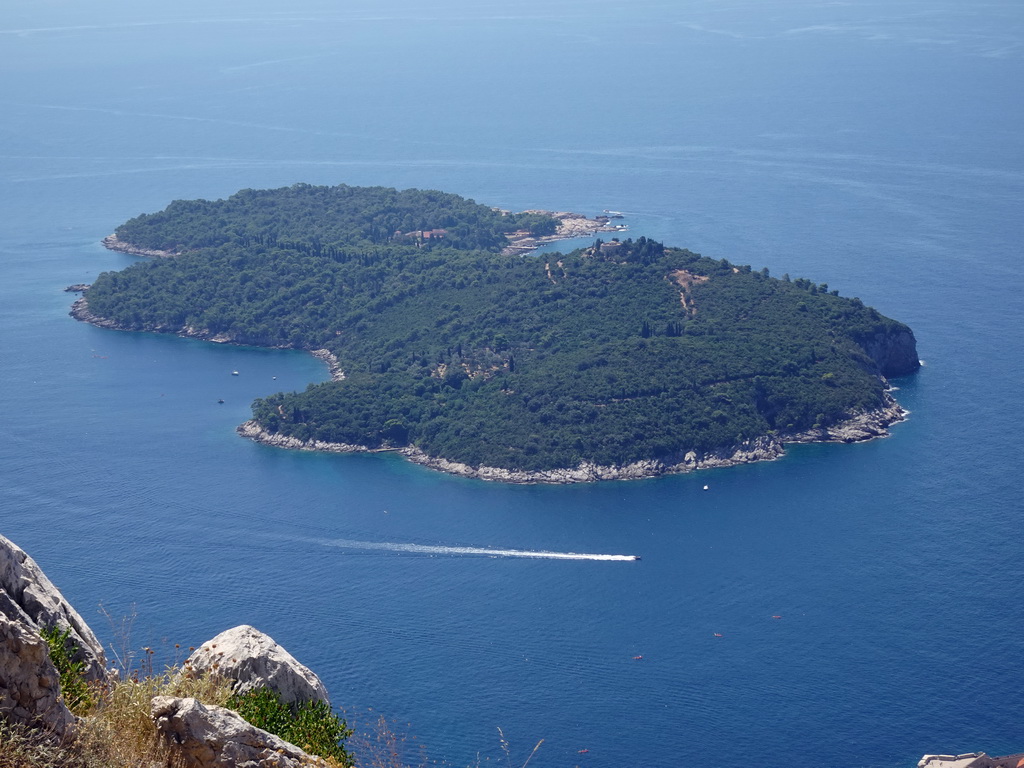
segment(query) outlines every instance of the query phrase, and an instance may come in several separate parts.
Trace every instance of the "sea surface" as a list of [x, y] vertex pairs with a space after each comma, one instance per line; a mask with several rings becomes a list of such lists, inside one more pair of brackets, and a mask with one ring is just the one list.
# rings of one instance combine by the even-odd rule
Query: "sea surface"
[[[1024, 7], [1019, 0], [774, 0], [538, 0], [220, 1], [45, 0], [7, 3], [0, 15], [0, 530], [34, 557], [119, 657], [149, 644], [166, 664], [224, 629], [247, 622], [270, 634], [323, 678], [335, 702], [361, 727], [383, 715], [404, 741], [409, 757], [461, 767], [496, 762], [520, 766], [541, 739], [531, 767], [757, 765], [763, 768], [911, 768], [923, 752], [1024, 751], [1024, 506], [1021, 499], [1024, 288]], [[780, 461], [653, 480], [556, 487], [507, 486], [446, 476], [390, 456], [313, 455], [261, 447], [234, 435], [254, 398], [327, 378], [325, 365], [307, 355], [97, 329], [70, 319], [68, 286], [133, 262], [98, 243], [125, 219], [181, 200], [298, 183], [438, 188], [508, 209], [622, 210], [631, 231], [716, 257], [826, 283], [913, 327], [925, 367], [893, 383], [910, 419], [871, 444], [794, 446]], [[536, 552], [642, 556], [642, 560], [516, 556]]]

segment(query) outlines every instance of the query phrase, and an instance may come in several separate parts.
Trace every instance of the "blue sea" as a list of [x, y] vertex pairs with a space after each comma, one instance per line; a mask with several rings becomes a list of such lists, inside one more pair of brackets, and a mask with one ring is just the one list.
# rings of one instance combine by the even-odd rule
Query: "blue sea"
[[[403, 741], [407, 759], [461, 766], [522, 763], [541, 739], [532, 768], [758, 764], [764, 768], [911, 768], [923, 752], [1024, 751], [1024, 505], [1020, 488], [1024, 333], [1024, 7], [1019, 0], [632, 0], [435, 0], [36, 1], [7, 3], [0, 17], [0, 407], [0, 531], [28, 550], [117, 654], [150, 645], [165, 664], [224, 629], [247, 622], [270, 634], [323, 678], [334, 700], [360, 728], [383, 716]], [[442, 475], [391, 455], [345, 456], [275, 451], [235, 436], [254, 398], [327, 379], [325, 365], [307, 355], [97, 329], [70, 319], [67, 286], [134, 262], [98, 244], [124, 219], [188, 199], [298, 183], [437, 188], [507, 209], [622, 210], [631, 233], [836, 287], [914, 328], [924, 368], [893, 383], [910, 416], [889, 438], [864, 444], [796, 446], [777, 462], [642, 481], [569, 486], [506, 486]], [[639, 562], [516, 556], [536, 552], [642, 556]]]

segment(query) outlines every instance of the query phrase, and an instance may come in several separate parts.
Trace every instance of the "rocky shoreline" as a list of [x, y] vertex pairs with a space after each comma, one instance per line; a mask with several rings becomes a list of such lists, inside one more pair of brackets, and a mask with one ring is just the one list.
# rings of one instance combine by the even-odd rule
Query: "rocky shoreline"
[[103, 246], [110, 250], [127, 254], [132, 255], [160, 258], [168, 258], [180, 255], [179, 252], [165, 250], [145, 249], [119, 240], [115, 233], [103, 238], [101, 242]]
[[415, 447], [371, 449], [365, 446], [295, 438], [267, 431], [257, 422], [249, 420], [235, 430], [242, 436], [262, 444], [285, 449], [342, 453], [367, 452], [397, 452], [413, 462], [436, 470], [463, 477], [514, 484], [565, 484], [611, 480], [647, 479], [667, 475], [778, 459], [784, 455], [786, 443], [836, 442], [846, 443], [861, 442], [889, 436], [888, 427], [905, 420], [908, 413], [888, 393], [886, 404], [881, 408], [855, 415], [834, 425], [790, 434], [765, 435], [728, 448], [699, 454], [693, 450], [668, 461], [652, 459], [621, 465], [599, 465], [585, 462], [576, 467], [537, 471], [512, 470], [485, 466], [476, 467], [429, 455]]
[[323, 361], [327, 364], [332, 381], [340, 381], [346, 378], [345, 374], [336, 355], [327, 349], [317, 349], [310, 352], [312, 356]]
[[[177, 329], [163, 327], [127, 328], [113, 320], [96, 315], [90, 311], [86, 297], [82, 296], [75, 300], [72, 305], [69, 314], [77, 320], [103, 328], [113, 330], [162, 333], [169, 333], [186, 338], [190, 338], [218, 343], [236, 343], [229, 334], [212, 334], [205, 330], [188, 327]], [[76, 287], [70, 285], [68, 289]]]
[[236, 428], [236, 433], [243, 437], [268, 446], [294, 450], [315, 451], [335, 453], [361, 453], [393, 451], [397, 449], [371, 449], [362, 445], [337, 443], [315, 440], [302, 441], [297, 438], [267, 431], [256, 420], [248, 420]]
[[[115, 321], [93, 314], [89, 309], [86, 297], [82, 296], [73, 302], [69, 314], [77, 320], [110, 330], [155, 332], [156, 333], [171, 333], [181, 337], [226, 344], [238, 343], [228, 334], [212, 334], [205, 330], [188, 327], [177, 329], [158, 327], [139, 329], [126, 328]], [[325, 349], [309, 350], [312, 356], [326, 362], [331, 380], [338, 381], [346, 378], [338, 359], [330, 350]], [[89, 286], [84, 284], [67, 286], [64, 291], [79, 292], [87, 290]]]

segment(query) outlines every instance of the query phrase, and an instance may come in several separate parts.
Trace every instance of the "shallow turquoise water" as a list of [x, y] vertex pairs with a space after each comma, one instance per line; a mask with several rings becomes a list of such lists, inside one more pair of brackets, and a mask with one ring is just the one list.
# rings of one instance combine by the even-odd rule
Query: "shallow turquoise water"
[[[429, 757], [461, 766], [499, 756], [498, 726], [522, 755], [545, 738], [531, 765], [697, 765], [709, 758], [757, 755], [761, 766], [912, 766], [923, 751], [1022, 750], [1021, 619], [1024, 573], [1019, 449], [1022, 309], [1021, 11], [1015, 3], [913, 2], [867, 4], [659, 2], [437, 3], [334, 4], [304, 0], [284, 11], [268, 3], [180, 4], [43, 3], [8, 14], [0, 23], [2, 165], [0, 169], [3, 353], [0, 530], [30, 551], [108, 643], [118, 640], [96, 606], [117, 617], [137, 610], [132, 645], [190, 646], [243, 621], [267, 631], [324, 677], [335, 702], [363, 719], [382, 711], [425, 744]], [[633, 231], [710, 255], [828, 283], [913, 326], [926, 366], [896, 393], [913, 415], [889, 439], [856, 446], [799, 446], [778, 462], [648, 481], [568, 487], [506, 487], [440, 475], [389, 456], [325, 456], [274, 451], [234, 436], [253, 398], [325, 378], [324, 365], [304, 355], [105, 331], [71, 321], [64, 286], [132, 261], [97, 245], [121, 220], [182, 199], [299, 182], [437, 187], [505, 208], [621, 209]], [[639, 563], [524, 559], [335, 546], [337, 542], [643, 555]]]

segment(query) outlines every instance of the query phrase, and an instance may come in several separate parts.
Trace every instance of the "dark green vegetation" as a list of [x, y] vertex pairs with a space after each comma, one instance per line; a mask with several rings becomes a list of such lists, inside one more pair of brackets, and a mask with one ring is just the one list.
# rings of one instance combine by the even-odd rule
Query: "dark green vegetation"
[[[807, 279], [792, 281], [642, 239], [550, 257], [501, 256], [505, 230], [550, 227], [547, 217], [516, 219], [446, 193], [297, 185], [280, 191], [242, 191], [226, 201], [175, 202], [163, 212], [134, 219], [116, 230], [120, 240], [141, 247], [185, 251], [178, 257], [144, 262], [99, 277], [86, 295], [90, 311], [127, 329], [183, 332], [256, 345], [330, 349], [349, 378], [255, 401], [254, 416], [265, 429], [290, 436], [374, 447], [414, 445], [428, 454], [470, 464], [528, 470], [573, 467], [583, 461], [612, 466], [644, 459], [678, 459], [683, 452], [722, 449], [761, 435], [825, 426], [885, 404], [883, 375], [906, 373], [917, 367], [916, 354], [898, 364], [872, 359], [861, 344], [910, 337], [909, 328]], [[445, 229], [451, 235], [439, 240], [393, 236], [404, 230]]]
[[94, 694], [85, 678], [85, 662], [74, 660], [79, 648], [71, 638], [71, 628], [62, 629], [54, 627], [40, 629], [39, 634], [47, 643], [51, 660], [59, 675], [60, 688], [66, 707], [78, 716], [87, 714], [94, 702]]
[[231, 696], [227, 706], [236, 711], [250, 724], [275, 735], [313, 755], [333, 759], [344, 765], [351, 765], [352, 761], [344, 746], [344, 740], [352, 734], [346, 723], [335, 715], [327, 703], [320, 701], [289, 705], [282, 702], [279, 694], [265, 687], [260, 687], [244, 693]]
[[434, 239], [428, 233], [445, 230], [439, 240], [446, 247], [461, 249], [499, 249], [507, 244], [505, 233], [525, 228], [535, 235], [554, 234], [558, 221], [547, 216], [532, 214], [505, 214], [456, 195], [430, 190], [398, 190], [382, 187], [327, 187], [298, 184], [275, 190], [242, 190], [225, 200], [175, 200], [162, 212], [137, 216], [116, 229], [119, 240], [142, 248], [179, 253], [231, 244], [258, 249], [262, 247], [288, 249], [306, 255], [339, 257], [341, 246], [360, 248], [391, 243], [431, 245]]

